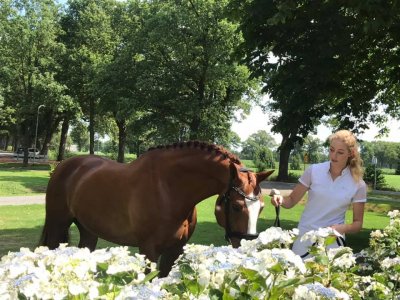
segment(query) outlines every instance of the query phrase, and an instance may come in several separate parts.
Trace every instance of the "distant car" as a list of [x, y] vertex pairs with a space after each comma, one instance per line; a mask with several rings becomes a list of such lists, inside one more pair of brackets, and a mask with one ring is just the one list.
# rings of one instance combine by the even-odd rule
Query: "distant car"
[[[39, 155], [40, 151], [37, 150], [35, 154], [35, 148], [28, 148], [28, 157], [31, 158], [35, 157], [39, 157]], [[20, 149], [19, 147], [15, 153], [14, 152], [14, 157], [23, 157], [24, 155], [24, 148], [20, 147]]]

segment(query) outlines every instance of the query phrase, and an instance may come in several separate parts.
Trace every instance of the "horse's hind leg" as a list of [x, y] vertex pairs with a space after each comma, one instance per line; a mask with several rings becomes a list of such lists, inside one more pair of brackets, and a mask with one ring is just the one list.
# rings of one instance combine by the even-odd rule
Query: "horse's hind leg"
[[78, 228], [80, 235], [80, 240], [78, 246], [79, 248], [83, 248], [86, 247], [90, 249], [90, 251], [94, 251], [96, 247], [98, 239], [98, 236], [94, 235], [90, 232], [76, 220], [74, 220], [74, 222]]

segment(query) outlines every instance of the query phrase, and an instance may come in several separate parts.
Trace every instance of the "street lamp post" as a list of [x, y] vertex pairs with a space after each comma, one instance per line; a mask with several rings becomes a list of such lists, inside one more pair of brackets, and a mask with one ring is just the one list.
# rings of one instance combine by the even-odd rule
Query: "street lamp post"
[[36, 126], [35, 134], [34, 145], [33, 162], [33, 166], [35, 163], [37, 142], [38, 123], [39, 116], [39, 112], [40, 108], [44, 107], [45, 105], [41, 104], [43, 105], [39, 105], [37, 109], [37, 113]]

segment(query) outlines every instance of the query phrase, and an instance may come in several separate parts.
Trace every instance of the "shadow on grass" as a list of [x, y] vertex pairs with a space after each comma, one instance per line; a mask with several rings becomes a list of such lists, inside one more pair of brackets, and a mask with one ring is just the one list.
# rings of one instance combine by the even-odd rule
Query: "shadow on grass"
[[47, 178], [40, 177], [24, 176], [8, 177], [10, 176], [0, 176], [0, 181], [3, 183], [10, 182], [10, 184], [18, 183], [26, 188], [30, 190], [34, 193], [44, 193], [46, 190], [48, 183], [49, 179]]
[[18, 172], [36, 170], [51, 170], [50, 164], [48, 163], [35, 163], [35, 165], [32, 165], [31, 161], [30, 161], [27, 167], [23, 167], [23, 164], [20, 162], [4, 163], [0, 163], [0, 170], [14, 171]]
[[[0, 257], [7, 254], [9, 251], [16, 252], [22, 247], [30, 248], [31, 250], [35, 249], [38, 245], [42, 229], [42, 226], [35, 226], [37, 227], [28, 228], [8, 229], [0, 230]], [[188, 243], [219, 246], [228, 245], [224, 238], [225, 230], [216, 223], [212, 222], [199, 222], [197, 225], [194, 233]], [[347, 245], [352, 248], [355, 254], [368, 246], [371, 229], [363, 229], [360, 233], [347, 236]], [[73, 225], [70, 230], [70, 246], [78, 246], [79, 234], [77, 228]], [[273, 225], [273, 221], [270, 220], [260, 219], [258, 223], [258, 233], [265, 230]], [[97, 249], [120, 246], [119, 245], [100, 239], [97, 245]], [[296, 227], [297, 223], [292, 221], [282, 219], [282, 228], [288, 230]], [[129, 247], [130, 252], [134, 253], [138, 252], [138, 248], [134, 247]]]

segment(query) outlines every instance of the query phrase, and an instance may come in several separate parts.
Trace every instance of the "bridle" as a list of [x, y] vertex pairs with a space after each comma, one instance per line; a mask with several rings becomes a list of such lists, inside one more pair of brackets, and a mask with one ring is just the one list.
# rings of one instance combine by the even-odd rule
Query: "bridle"
[[[229, 208], [229, 204], [231, 201], [230, 194], [231, 190], [233, 190], [246, 199], [250, 201], [259, 201], [259, 197], [261, 193], [261, 189], [257, 196], [251, 197], [245, 194], [243, 190], [238, 187], [233, 185], [232, 179], [231, 177], [228, 189], [225, 193], [221, 198], [221, 202], [224, 201], [225, 211], [225, 239], [231, 244], [231, 238], [234, 238], [250, 240], [256, 239], [258, 237], [258, 233], [254, 234], [243, 233], [232, 231], [229, 220], [230, 212]], [[252, 171], [245, 168], [241, 168], [239, 172], [250, 172]]]

